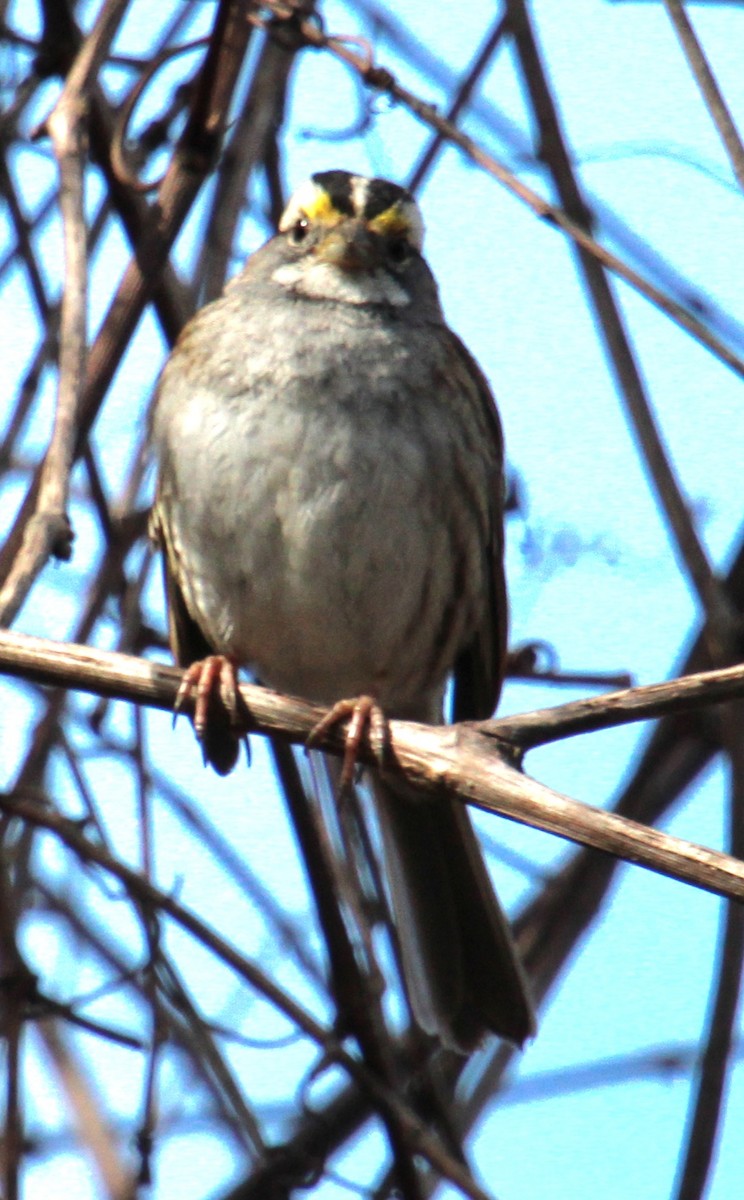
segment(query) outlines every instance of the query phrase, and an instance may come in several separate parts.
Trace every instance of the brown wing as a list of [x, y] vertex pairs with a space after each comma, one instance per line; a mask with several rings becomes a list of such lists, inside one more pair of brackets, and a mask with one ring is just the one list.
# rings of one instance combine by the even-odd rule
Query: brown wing
[[196, 621], [191, 617], [178, 582], [180, 572], [178, 556], [170, 531], [164, 508], [157, 496], [150, 518], [150, 536], [158, 545], [161, 551], [168, 623], [169, 642], [176, 665], [185, 667], [214, 653], [215, 649], [208, 642]]
[[492, 715], [497, 705], [505, 673], [508, 629], [508, 608], [504, 567], [504, 501], [505, 497], [502, 429], [494, 399], [484, 374], [465, 346], [454, 333], [450, 333], [455, 353], [459, 355], [473, 381], [482, 409], [482, 423], [485, 437], [489, 439], [489, 456], [494, 464], [489, 515], [489, 534], [485, 551], [487, 556], [486, 571], [488, 594], [483, 620], [473, 639], [460, 653], [455, 663], [454, 680], [453, 721], [483, 719]]
[[[169, 643], [176, 663], [183, 668], [208, 657], [216, 652], [189, 611], [178, 581], [181, 570], [177, 550], [167, 518], [165, 507], [157, 495], [150, 519], [150, 535], [161, 547], [168, 620]], [[210, 696], [209, 718], [200, 740], [205, 762], [209, 762], [220, 775], [227, 775], [233, 768], [237, 760], [240, 743], [233, 727], [230, 714], [222, 703], [217, 703], [215, 696]]]

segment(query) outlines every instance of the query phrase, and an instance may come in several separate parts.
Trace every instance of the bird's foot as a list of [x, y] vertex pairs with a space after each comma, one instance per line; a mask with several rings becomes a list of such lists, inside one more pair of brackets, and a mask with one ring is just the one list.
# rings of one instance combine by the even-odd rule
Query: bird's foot
[[342, 792], [352, 784], [360, 749], [366, 736], [370, 748], [379, 767], [383, 766], [389, 738], [388, 723], [383, 711], [374, 698], [367, 694], [354, 698], [338, 700], [312, 730], [306, 742], [306, 748], [311, 749], [337, 725], [348, 722], [345, 734], [345, 746], [339, 786]]
[[250, 715], [238, 687], [236, 661], [230, 657], [222, 655], [209, 655], [186, 668], [174, 702], [174, 723], [187, 700], [194, 697], [193, 726], [206, 762], [211, 762], [219, 774], [227, 774], [235, 764], [240, 740], [250, 731]]

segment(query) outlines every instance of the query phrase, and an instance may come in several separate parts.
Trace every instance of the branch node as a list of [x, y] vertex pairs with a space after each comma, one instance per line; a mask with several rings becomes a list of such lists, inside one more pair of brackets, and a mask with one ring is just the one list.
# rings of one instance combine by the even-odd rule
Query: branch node
[[69, 561], [72, 557], [72, 546], [75, 536], [72, 525], [67, 513], [60, 513], [50, 516], [50, 554], [59, 561]]

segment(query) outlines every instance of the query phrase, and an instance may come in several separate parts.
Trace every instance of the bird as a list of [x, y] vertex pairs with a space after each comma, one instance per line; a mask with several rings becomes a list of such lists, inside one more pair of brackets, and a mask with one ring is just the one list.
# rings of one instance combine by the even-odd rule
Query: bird
[[[194, 725], [206, 760], [223, 775], [235, 766], [240, 736], [236, 672], [247, 667], [266, 686], [327, 706], [330, 722], [355, 716], [357, 732], [379, 716], [442, 724], [449, 694], [453, 721], [488, 718], [496, 708], [505, 672], [508, 615], [504, 565], [504, 451], [500, 420], [488, 382], [471, 354], [445, 321], [436, 281], [423, 255], [424, 217], [411, 192], [391, 181], [334, 169], [318, 171], [293, 193], [273, 235], [224, 288], [186, 324], [161, 372], [153, 405], [151, 442], [158, 469], [151, 530], [162, 548], [171, 649], [184, 674], [180, 697], [196, 693]], [[536, 1031], [528, 984], [466, 808], [450, 797], [425, 796], [399, 777], [372, 772], [371, 786], [407, 993], [416, 1023], [449, 1050], [469, 1054], [492, 1032], [520, 1046]]]

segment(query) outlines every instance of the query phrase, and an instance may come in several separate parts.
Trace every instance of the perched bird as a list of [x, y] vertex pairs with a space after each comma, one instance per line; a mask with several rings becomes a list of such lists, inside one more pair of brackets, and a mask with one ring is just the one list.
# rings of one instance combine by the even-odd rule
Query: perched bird
[[[507, 609], [503, 564], [503, 453], [500, 423], [487, 382], [466, 348], [445, 323], [434, 278], [422, 255], [423, 221], [411, 193], [393, 183], [336, 170], [317, 173], [295, 193], [281, 219], [278, 233], [252, 257], [219, 299], [203, 308], [186, 326], [161, 375], [154, 409], [152, 439], [159, 467], [153, 526], [163, 548], [172, 651], [186, 671], [184, 689], [197, 691], [195, 725], [207, 758], [221, 774], [233, 768], [238, 739], [215, 698], [234, 710], [235, 670], [246, 665], [268, 686], [331, 706], [334, 717], [355, 710], [364, 720], [377, 704], [387, 716], [441, 724], [447, 677], [454, 676], [453, 719], [487, 718], [496, 707], [505, 668]], [[449, 1047], [467, 1053], [490, 1030], [521, 1045], [535, 1028], [525, 980], [465, 808], [455, 801], [425, 798], [400, 781], [375, 775], [373, 787], [406, 984], [418, 1024]]]

